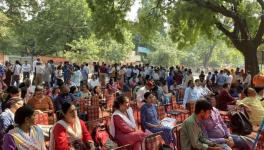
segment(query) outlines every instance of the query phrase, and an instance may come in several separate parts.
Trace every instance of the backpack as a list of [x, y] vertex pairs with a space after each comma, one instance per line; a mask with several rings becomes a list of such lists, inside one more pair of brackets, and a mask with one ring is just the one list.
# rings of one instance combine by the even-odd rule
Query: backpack
[[240, 111], [234, 111], [230, 112], [230, 126], [232, 130], [232, 132], [237, 134], [240, 135], [249, 135], [253, 130], [252, 124], [251, 123], [245, 113], [244, 113]]
[[111, 137], [107, 130], [107, 129], [105, 124], [98, 124], [94, 129], [92, 133], [92, 137], [95, 143], [95, 145], [98, 149], [103, 150], [108, 150], [113, 149], [118, 147], [118, 145], [114, 142], [111, 140]]

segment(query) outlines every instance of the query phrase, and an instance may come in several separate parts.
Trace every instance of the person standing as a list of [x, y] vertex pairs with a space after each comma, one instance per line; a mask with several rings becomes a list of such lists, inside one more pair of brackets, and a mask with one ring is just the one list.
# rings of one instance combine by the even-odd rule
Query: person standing
[[43, 82], [44, 72], [45, 74], [45, 69], [43, 65], [39, 62], [37, 63], [35, 69], [36, 67], [35, 74], [35, 83], [36, 87], [37, 85], [41, 85]]
[[80, 70], [80, 67], [77, 65], [75, 65], [73, 74], [71, 78], [71, 79], [75, 85], [76, 85], [78, 89], [80, 88], [80, 84], [82, 79], [82, 74]]
[[251, 83], [252, 77], [249, 71], [246, 73], [246, 77], [243, 82], [244, 88], [247, 88], [251, 86]]
[[23, 80], [27, 79], [25, 78], [30, 78], [31, 66], [32, 65], [28, 64], [28, 61], [25, 61], [25, 62], [22, 66]]
[[202, 70], [199, 76], [200, 81], [203, 82], [204, 82], [205, 78], [204, 70], [203, 72]]
[[50, 85], [53, 86], [55, 82], [55, 70], [56, 72], [55, 66], [53, 60], [49, 60], [48, 64], [51, 72], [51, 80]]
[[15, 64], [12, 69], [13, 71], [12, 81], [11, 85], [14, 85], [16, 83], [17, 88], [19, 85], [20, 80], [20, 76], [22, 69], [20, 62], [17, 60], [16, 60]]
[[217, 77], [216, 82], [219, 88], [221, 87], [221, 89], [226, 82], [227, 84], [227, 77], [225, 75], [223, 70], [220, 70], [220, 73]]
[[227, 77], [226, 75], [227, 79], [227, 82], [226, 83], [230, 85], [231, 85], [233, 80], [233, 76], [231, 74], [229, 70], [227, 70]]
[[5, 64], [6, 68], [5, 69], [5, 77], [4, 81], [7, 86], [10, 86], [11, 85], [12, 75], [12, 64], [11, 66], [10, 62], [7, 61]]
[[43, 78], [44, 77], [45, 86], [49, 88], [52, 86], [51, 83], [52, 78], [51, 80], [52, 69], [50, 63], [49, 62], [45, 64], [45, 69], [44, 74]]
[[37, 58], [34, 62], [33, 60], [32, 68], [33, 74], [33, 78], [32, 83], [33, 81], [32, 85], [33, 84], [35, 83], [36, 73], [36, 67], [37, 63], [41, 62], [40, 61], [40, 58]]
[[88, 63], [83, 63], [85, 64], [81, 65], [81, 70], [82, 78], [82, 82], [81, 80], [82, 84], [83, 84], [87, 85], [89, 74]]

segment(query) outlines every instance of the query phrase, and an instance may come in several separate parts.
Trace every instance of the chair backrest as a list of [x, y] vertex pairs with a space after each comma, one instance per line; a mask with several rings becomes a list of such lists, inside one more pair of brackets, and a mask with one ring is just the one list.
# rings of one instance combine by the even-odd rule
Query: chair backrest
[[36, 114], [35, 117], [35, 124], [40, 125], [49, 125], [49, 121], [48, 114], [47, 113], [43, 113], [41, 114]]
[[80, 100], [75, 100], [73, 103], [77, 108], [79, 112], [84, 113], [86, 109], [90, 106], [91, 106], [91, 99], [78, 99]]
[[116, 95], [112, 94], [106, 97], [107, 108], [109, 109], [113, 109], [112, 108], [115, 98], [115, 96]]
[[118, 147], [114, 149], [111, 150], [133, 150], [133, 146], [131, 145], [126, 145]]
[[87, 116], [88, 121], [99, 119], [99, 107], [97, 106], [90, 106], [86, 108], [85, 111], [85, 112]]
[[164, 119], [166, 117], [166, 113], [165, 108], [163, 105], [159, 105], [161, 106], [157, 106], [157, 113], [160, 120]]
[[177, 126], [172, 129], [173, 140], [174, 146], [175, 147], [177, 148], [174, 150], [181, 150], [180, 136], [180, 132], [182, 124], [178, 124]]
[[162, 133], [163, 132], [158, 132], [153, 134], [152, 134], [146, 137], [145, 136], [144, 142], [145, 150], [159, 150], [160, 148], [164, 143], [164, 142], [161, 135]]
[[172, 108], [173, 110], [181, 108], [179, 107], [181, 106], [177, 104], [177, 100], [176, 96], [172, 95], [174, 96], [171, 96], [171, 100]]
[[99, 100], [100, 100], [98, 95], [94, 95], [91, 99], [91, 105], [94, 106], [99, 106]]
[[99, 124], [104, 123], [106, 126], [108, 124], [109, 118], [110, 117], [103, 117], [105, 118], [101, 118], [94, 120], [90, 120], [86, 122], [86, 125], [89, 132], [92, 133], [93, 129]]

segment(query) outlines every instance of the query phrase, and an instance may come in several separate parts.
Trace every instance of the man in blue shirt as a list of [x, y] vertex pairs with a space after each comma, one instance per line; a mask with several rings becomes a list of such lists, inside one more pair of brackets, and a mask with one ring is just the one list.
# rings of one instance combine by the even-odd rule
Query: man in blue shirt
[[174, 82], [172, 73], [170, 72], [168, 77], [167, 78], [167, 85], [169, 89], [171, 85], [173, 85]]
[[63, 85], [65, 86], [62, 86], [61, 91], [62, 91], [60, 95], [58, 95], [54, 102], [55, 110], [56, 112], [61, 110], [62, 108], [62, 104], [66, 102], [70, 103], [74, 101], [75, 100], [74, 96], [70, 93], [69, 94], [70, 90], [67, 86]]
[[219, 86], [223, 86], [227, 81], [227, 77], [225, 75], [223, 70], [221, 70], [219, 76], [218, 74], [217, 78], [216, 82], [217, 80], [217, 85]]

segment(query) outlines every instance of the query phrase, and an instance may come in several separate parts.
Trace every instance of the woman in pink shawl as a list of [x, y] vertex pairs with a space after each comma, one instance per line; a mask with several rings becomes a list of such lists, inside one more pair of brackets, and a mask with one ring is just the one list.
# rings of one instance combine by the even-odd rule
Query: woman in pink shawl
[[120, 96], [115, 101], [113, 106], [114, 112], [111, 119], [110, 129], [110, 133], [118, 144], [120, 146], [128, 144], [133, 145], [133, 150], [139, 150], [141, 149], [141, 145], [146, 134], [145, 133], [141, 131], [136, 129], [136, 127], [137, 129], [132, 109], [133, 108], [129, 107], [129, 101], [128, 97]]

